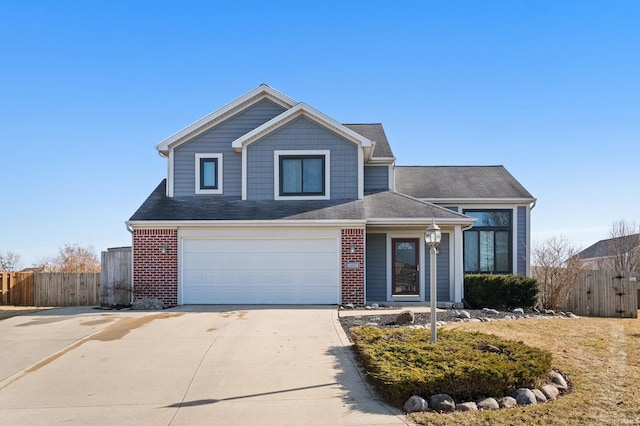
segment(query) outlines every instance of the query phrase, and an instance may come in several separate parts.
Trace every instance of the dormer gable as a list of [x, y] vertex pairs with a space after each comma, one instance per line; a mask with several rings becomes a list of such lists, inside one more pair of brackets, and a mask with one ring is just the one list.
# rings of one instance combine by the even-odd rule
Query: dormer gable
[[265, 99], [267, 99], [287, 109], [291, 108], [298, 103], [298, 102], [265, 84], [264, 83], [224, 106], [193, 123], [162, 141], [156, 147], [160, 154], [164, 156], [168, 156], [170, 150], [194, 138], [221, 123], [230, 117], [252, 106]]
[[326, 115], [304, 103], [298, 103], [293, 107], [244, 135], [232, 142], [232, 146], [236, 152], [242, 152], [243, 148], [271, 133], [300, 117], [305, 117], [326, 128], [336, 133], [346, 139], [358, 145], [363, 149], [365, 162], [370, 159], [374, 149], [375, 143], [344, 125], [339, 123]]

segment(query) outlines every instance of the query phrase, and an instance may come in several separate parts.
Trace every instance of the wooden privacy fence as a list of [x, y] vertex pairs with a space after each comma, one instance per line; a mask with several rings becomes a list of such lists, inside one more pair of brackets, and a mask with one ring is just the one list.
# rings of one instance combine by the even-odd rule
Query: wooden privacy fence
[[0, 272], [0, 305], [14, 305], [33, 306], [33, 273], [5, 272]]
[[2, 305], [40, 306], [85, 306], [98, 304], [100, 299], [100, 273], [13, 273], [1, 272], [0, 276], [2, 284], [2, 291], [0, 301]]
[[129, 306], [131, 302], [132, 290], [132, 247], [119, 247], [117, 248], [111, 248], [101, 253], [101, 306], [122, 307]]
[[584, 273], [571, 291], [562, 307], [564, 311], [569, 311], [581, 316], [632, 318], [637, 318], [638, 310], [638, 296], [636, 274], [628, 272], [607, 271], [591, 270]]

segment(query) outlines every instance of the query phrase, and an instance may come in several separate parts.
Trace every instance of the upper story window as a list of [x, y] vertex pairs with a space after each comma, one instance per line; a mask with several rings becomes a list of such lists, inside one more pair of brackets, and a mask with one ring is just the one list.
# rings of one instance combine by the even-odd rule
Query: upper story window
[[511, 259], [512, 245], [512, 210], [463, 210], [465, 215], [478, 219], [471, 229], [464, 232], [464, 273], [496, 273], [507, 274], [512, 273], [512, 263]]
[[195, 194], [222, 194], [222, 164], [223, 154], [195, 154]]
[[329, 163], [330, 159], [329, 151], [314, 151], [275, 151], [274, 155], [275, 169], [275, 195], [275, 199], [329, 199]]

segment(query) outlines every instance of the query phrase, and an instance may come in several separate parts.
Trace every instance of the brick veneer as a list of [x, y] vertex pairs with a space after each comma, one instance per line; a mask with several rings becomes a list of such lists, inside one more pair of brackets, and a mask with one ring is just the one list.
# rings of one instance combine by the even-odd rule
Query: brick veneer
[[[353, 303], [354, 305], [361, 306], [365, 304], [364, 244], [364, 239], [365, 233], [364, 229], [342, 229], [341, 235], [342, 273], [342, 287], [341, 291], [342, 297], [342, 304]], [[347, 268], [348, 263], [357, 263], [359, 268], [355, 269]], [[351, 246], [353, 243], [354, 253], [351, 253]]]
[[[176, 229], [135, 229], [133, 233], [133, 279], [134, 299], [138, 300], [146, 297], [159, 299], [163, 301], [165, 307], [177, 305], [178, 280], [177, 263], [177, 246], [178, 241]], [[166, 253], [163, 253], [163, 247], [166, 243]]]

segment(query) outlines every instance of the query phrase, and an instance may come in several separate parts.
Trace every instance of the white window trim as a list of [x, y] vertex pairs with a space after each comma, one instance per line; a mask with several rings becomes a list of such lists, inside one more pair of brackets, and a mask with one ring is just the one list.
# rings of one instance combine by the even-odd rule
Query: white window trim
[[[330, 150], [274, 150], [274, 200], [326, 200], [330, 199]], [[323, 155], [325, 158], [325, 169], [324, 173], [325, 179], [324, 185], [325, 189], [325, 195], [301, 196], [281, 196], [279, 191], [280, 185], [280, 156], [288, 156], [290, 155], [298, 156], [313, 155]]]
[[[223, 154], [221, 153], [214, 154], [210, 153], [202, 153], [198, 154], [195, 154], [195, 193], [204, 195], [217, 194], [223, 194]], [[200, 189], [200, 159], [217, 159], [217, 175], [218, 189]]]

